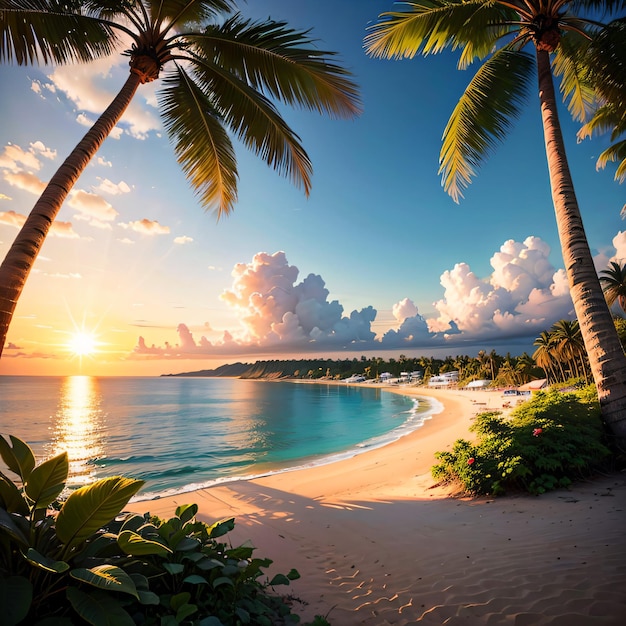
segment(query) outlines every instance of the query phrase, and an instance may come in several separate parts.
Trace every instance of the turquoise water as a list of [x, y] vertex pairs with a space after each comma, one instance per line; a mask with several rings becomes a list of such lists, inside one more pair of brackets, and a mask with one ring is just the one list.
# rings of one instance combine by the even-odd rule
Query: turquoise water
[[30, 444], [38, 457], [44, 458], [67, 450], [70, 457], [70, 485], [79, 486], [103, 477], [120, 474], [146, 480], [140, 499], [183, 492], [222, 482], [333, 461], [391, 441], [420, 426], [434, 412], [430, 401], [385, 392], [378, 388], [212, 378], [103, 378], [76, 376], [72, 377], [0, 377], [0, 433], [16, 435]]

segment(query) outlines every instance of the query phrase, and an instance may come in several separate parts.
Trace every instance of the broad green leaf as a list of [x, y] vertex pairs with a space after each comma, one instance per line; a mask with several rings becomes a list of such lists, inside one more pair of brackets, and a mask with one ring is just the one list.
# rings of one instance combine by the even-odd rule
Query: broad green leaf
[[276, 574], [272, 579], [269, 584], [271, 585], [269, 586], [285, 585], [289, 585], [290, 581], [288, 577], [283, 574]]
[[230, 578], [226, 577], [218, 577], [220, 578], [216, 578], [213, 582], [213, 587], [216, 588], [220, 586], [225, 584], [227, 585], [234, 586], [234, 583]]
[[21, 477], [24, 482], [26, 482], [31, 472], [35, 466], [35, 457], [30, 447], [19, 438], [9, 435], [11, 446], [6, 440], [4, 436], [0, 436], [0, 455], [9, 469], [16, 474]]
[[171, 563], [167, 562], [162, 564], [163, 568], [169, 573], [173, 575], [181, 574], [184, 570], [184, 565], [177, 563]]
[[164, 556], [173, 552], [167, 547], [158, 542], [145, 539], [137, 533], [130, 530], [124, 530], [119, 535], [117, 541], [120, 548], [127, 554], [136, 556], [145, 555], [159, 555]]
[[192, 595], [188, 592], [183, 592], [172, 596], [170, 603], [170, 607], [175, 610], [179, 610], [182, 606], [188, 603]]
[[198, 504], [188, 504], [177, 507], [176, 512], [176, 516], [180, 518], [183, 523], [187, 522], [194, 518], [198, 511]]
[[93, 626], [136, 626], [134, 621], [118, 602], [112, 595], [101, 592], [86, 593], [75, 587], [68, 587], [66, 594], [74, 610], [86, 621]]
[[224, 626], [223, 622], [220, 621], [217, 617], [213, 616], [208, 617], [201, 620], [200, 621], [198, 626]]
[[159, 596], [155, 593], [150, 591], [142, 590], [138, 590], [138, 594], [139, 600], [142, 605], [153, 605], [157, 606], [160, 604], [160, 600]]
[[183, 578], [183, 583], [188, 583], [196, 585], [201, 584], [208, 584], [208, 581], [203, 577], [199, 575], [195, 574]]
[[29, 544], [28, 538], [24, 533], [17, 525], [13, 517], [4, 509], [0, 507], [0, 537], [3, 532], [7, 534], [19, 544], [25, 547]]
[[200, 547], [201, 545], [200, 541], [194, 538], [185, 536], [181, 540], [176, 543], [175, 548], [176, 552], [185, 552], [193, 550]]
[[294, 580], [300, 579], [301, 576], [297, 570], [292, 568], [287, 575], [288, 578], [293, 581]]
[[67, 571], [70, 567], [67, 562], [55, 560], [41, 554], [33, 548], [29, 548], [24, 557], [33, 565], [45, 571], [58, 574]]
[[190, 604], [185, 604], [179, 608], [176, 615], [176, 619], [178, 623], [182, 622], [188, 617], [193, 614], [198, 610], [196, 605]]
[[211, 538], [216, 538], [224, 535], [233, 530], [235, 525], [235, 520], [233, 518], [217, 521], [207, 529]]
[[63, 453], [44, 462], [34, 468], [25, 484], [25, 491], [27, 495], [34, 503], [34, 509], [47, 508], [51, 503], [55, 501], [65, 487], [66, 482], [69, 470], [69, 464], [67, 452]]
[[133, 495], [135, 495], [143, 485], [144, 481], [117, 476], [103, 479], [89, 485], [78, 489], [71, 494], [65, 502], [57, 518], [56, 530], [58, 538], [69, 547], [80, 543], [110, 521], [117, 516]]
[[146, 524], [145, 518], [141, 515], [136, 514], [132, 514], [127, 517], [123, 523], [121, 531], [128, 530], [138, 532], [140, 528]]
[[13, 482], [1, 473], [0, 474], [0, 505], [2, 505], [6, 511], [18, 513], [22, 515], [27, 515], [29, 511], [29, 507], [23, 497], [21, 492]]
[[216, 559], [206, 559], [197, 563], [197, 568], [203, 571], [207, 571], [218, 567], [222, 568], [224, 564], [220, 561]]
[[70, 574], [74, 579], [79, 580], [95, 587], [108, 591], [114, 591], [128, 594], [138, 598], [137, 590], [133, 581], [129, 575], [122, 569], [118, 567], [110, 565], [101, 565], [89, 569], [83, 568], [78, 568], [71, 571]]
[[5, 626], [14, 626], [21, 622], [29, 612], [32, 600], [32, 594], [33, 590], [30, 582], [27, 578], [19, 576], [12, 576], [2, 580], [0, 587], [0, 614], [2, 617], [2, 624]]

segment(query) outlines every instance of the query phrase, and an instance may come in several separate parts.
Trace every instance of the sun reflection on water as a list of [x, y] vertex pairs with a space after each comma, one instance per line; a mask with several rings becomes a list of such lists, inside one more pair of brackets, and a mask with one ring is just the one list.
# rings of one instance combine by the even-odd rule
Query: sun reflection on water
[[63, 380], [53, 429], [50, 453], [54, 455], [67, 451], [69, 459], [69, 469], [68, 486], [80, 486], [94, 481], [96, 477], [96, 469], [92, 464], [93, 460], [104, 456], [105, 444], [105, 416], [101, 406], [102, 398], [96, 378], [88, 376], [70, 376]]

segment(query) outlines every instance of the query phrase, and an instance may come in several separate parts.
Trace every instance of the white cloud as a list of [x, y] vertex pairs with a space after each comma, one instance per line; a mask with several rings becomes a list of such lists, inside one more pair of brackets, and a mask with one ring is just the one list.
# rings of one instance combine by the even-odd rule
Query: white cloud
[[78, 189], [79, 190], [71, 190], [68, 205], [74, 209], [80, 212], [76, 219], [88, 221], [94, 226], [102, 228], [105, 224], [114, 220], [118, 216], [118, 212], [103, 198], [100, 195]]
[[41, 195], [47, 185], [33, 174], [25, 171], [13, 172], [4, 172], [4, 179], [12, 186], [36, 195]]
[[113, 163], [100, 156], [97, 156], [99, 157], [96, 157], [96, 162], [97, 164], [102, 166], [111, 168]]
[[144, 218], [140, 220], [127, 223], [119, 223], [118, 225], [123, 228], [146, 235], [160, 235], [169, 234], [170, 228], [166, 226], [162, 226], [158, 221], [154, 221]]
[[[133, 353], [135, 357], [172, 358], [200, 358], [206, 354], [225, 355], [266, 354], [270, 351], [305, 353], [330, 350], [355, 352], [382, 349], [464, 347], [495, 339], [504, 342], [523, 338], [529, 342], [560, 319], [573, 319], [573, 309], [565, 269], [555, 269], [548, 260], [550, 248], [538, 237], [529, 237], [522, 242], [506, 241], [491, 258], [492, 273], [484, 279], [476, 276], [467, 263], [460, 262], [442, 274], [443, 298], [434, 303], [438, 315], [428, 320], [419, 314], [417, 305], [408, 297], [393, 305], [393, 314], [399, 325], [397, 329], [389, 329], [376, 338], [371, 328], [377, 312], [370, 306], [344, 317], [342, 305], [337, 300], [328, 301], [329, 293], [321, 276], [310, 274], [300, 283], [296, 283], [299, 271], [288, 263], [284, 252], [256, 254], [251, 263], [238, 263], [232, 272], [233, 284], [220, 298], [229, 305], [240, 325], [240, 330], [223, 330], [221, 339], [210, 341], [203, 335], [197, 342], [186, 324], [178, 325], [179, 344], [150, 345], [141, 337]], [[622, 254], [626, 245], [626, 233], [618, 233], [613, 242], [618, 254]]]
[[177, 244], [184, 245], [190, 243], [194, 241], [192, 237], [186, 236], [179, 236], [175, 238], [174, 239], [174, 243]]
[[117, 195], [129, 193], [131, 190], [127, 183], [125, 181], [121, 181], [118, 183], [114, 183], [108, 179], [97, 178], [100, 182], [97, 187], [94, 188], [97, 192], [110, 194], [111, 195]]
[[22, 171], [24, 167], [30, 170], [38, 171], [41, 167], [41, 163], [32, 150], [23, 150], [20, 146], [13, 144], [7, 144], [0, 156], [0, 168], [7, 169], [15, 173]]
[[[128, 67], [125, 59], [118, 54], [86, 64], [58, 67], [48, 76], [51, 89], [65, 94], [68, 99], [72, 101], [80, 113], [77, 120], [82, 124], [91, 126], [90, 119], [101, 115], [111, 102], [123, 84], [118, 82]], [[160, 119], [146, 106], [155, 103], [155, 85], [143, 85], [125, 112], [120, 124], [132, 137], [145, 140], [149, 133], [161, 129]], [[117, 126], [111, 134], [112, 138], [119, 138], [123, 130]], [[120, 68], [122, 72], [115, 71]]]
[[[53, 221], [48, 235], [63, 238], [79, 238], [79, 235], [74, 231], [71, 223], [69, 222]], [[6, 212], [0, 212], [0, 224], [11, 226], [18, 229], [22, 228], [26, 220], [26, 216], [19, 214], [14, 211], [10, 211]], [[38, 260], [45, 260], [45, 258], [39, 255]]]

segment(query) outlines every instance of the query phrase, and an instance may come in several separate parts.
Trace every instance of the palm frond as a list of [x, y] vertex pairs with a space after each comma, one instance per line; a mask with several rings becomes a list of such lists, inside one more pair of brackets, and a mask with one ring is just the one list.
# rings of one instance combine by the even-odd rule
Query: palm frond
[[166, 21], [179, 28], [183, 28], [192, 24], [203, 24], [217, 17], [226, 13], [230, 13], [237, 8], [235, 0], [157, 0], [149, 3], [149, 7], [152, 19], [156, 24], [160, 24]]
[[158, 94], [161, 116], [182, 168], [205, 208], [216, 208], [219, 216], [229, 213], [237, 200], [237, 168], [234, 149], [218, 113], [209, 99], [180, 66], [176, 65], [174, 70], [163, 78], [163, 87]]
[[454, 110], [444, 131], [439, 170], [444, 188], [457, 203], [463, 195], [461, 190], [468, 186], [477, 168], [497, 143], [504, 139], [513, 119], [519, 116], [521, 104], [528, 92], [534, 61], [532, 55], [519, 51], [513, 51], [505, 47], [499, 50], [481, 66], [469, 84]]
[[570, 32], [563, 36], [552, 63], [554, 75], [561, 77], [560, 86], [561, 93], [573, 118], [577, 121], [584, 122], [594, 110], [596, 103], [596, 91], [590, 77], [588, 66], [585, 62], [585, 53], [589, 46], [589, 41], [579, 34], [574, 32]]
[[495, 41], [506, 32], [505, 20], [515, 15], [508, 8], [490, 3], [486, 3], [482, 0], [419, 0], [405, 3], [406, 10], [402, 11], [386, 12], [380, 15], [378, 22], [370, 27], [364, 41], [367, 53], [373, 57], [391, 59], [412, 58], [419, 54], [423, 55], [436, 54], [448, 47], [452, 49], [463, 47], [464, 51], [461, 61], [461, 67], [465, 66], [475, 58], [482, 58], [490, 51]]
[[590, 137], [608, 132], [613, 132], [615, 138], [623, 132], [626, 132], [626, 120], [619, 117], [614, 108], [610, 105], [604, 105], [596, 110], [592, 118], [580, 128], [577, 134], [577, 139], [581, 141]]
[[599, 155], [596, 165], [596, 169], [604, 169], [609, 162], [618, 162], [618, 166], [615, 175], [615, 180], [622, 184], [626, 179], [626, 139], [615, 143], [610, 146]]
[[197, 83], [204, 93], [208, 96], [224, 122], [245, 145], [281, 174], [288, 176], [296, 186], [302, 186], [306, 194], [310, 194], [312, 171], [312, 165], [298, 137], [289, 127], [269, 100], [244, 81], [226, 71], [222, 68], [207, 61], [196, 65]]
[[80, 2], [57, 0], [7, 0], [0, 5], [0, 62], [14, 62], [20, 65], [39, 63], [51, 63], [64, 64], [72, 62], [87, 62], [110, 54], [115, 48], [117, 41], [115, 32], [110, 25], [85, 12]]
[[220, 26], [209, 26], [203, 35], [186, 37], [204, 58], [213, 59], [223, 68], [246, 82], [255, 89], [293, 106], [298, 106], [340, 118], [353, 117], [360, 112], [358, 88], [351, 78], [350, 72], [330, 60], [335, 54], [314, 48], [306, 32], [300, 32], [287, 27], [285, 23], [269, 20], [262, 22], [251, 22], [236, 15]]

